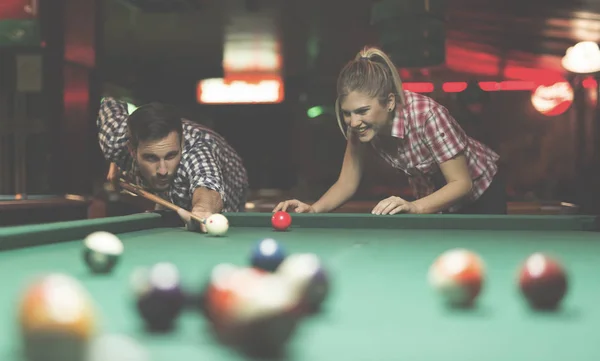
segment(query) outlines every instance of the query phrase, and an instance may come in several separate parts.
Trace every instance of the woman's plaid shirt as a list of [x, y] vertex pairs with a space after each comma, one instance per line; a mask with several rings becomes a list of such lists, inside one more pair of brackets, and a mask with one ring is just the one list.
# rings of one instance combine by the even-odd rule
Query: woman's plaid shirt
[[396, 139], [393, 152], [386, 151], [381, 139], [376, 137], [371, 143], [374, 150], [391, 166], [407, 174], [415, 197], [420, 198], [427, 196], [436, 190], [436, 180], [443, 179], [439, 165], [461, 153], [465, 155], [468, 167], [473, 183], [473, 188], [467, 197], [461, 203], [451, 207], [449, 211], [456, 211], [465, 203], [471, 202], [479, 198], [489, 186], [498, 170], [497, 163], [499, 156], [488, 147], [468, 136], [456, 121], [449, 113], [447, 109], [430, 98], [421, 94], [405, 91], [405, 105], [398, 110], [392, 126], [392, 137]]

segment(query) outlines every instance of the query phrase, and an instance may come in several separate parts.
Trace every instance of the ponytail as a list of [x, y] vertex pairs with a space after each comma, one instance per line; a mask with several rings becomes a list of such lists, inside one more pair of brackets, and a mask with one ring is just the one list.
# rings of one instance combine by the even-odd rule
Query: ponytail
[[397, 104], [403, 105], [405, 101], [402, 82], [396, 67], [386, 54], [379, 49], [372, 47], [365, 48], [358, 53], [353, 60], [346, 64], [339, 74], [337, 85], [337, 95], [335, 106], [336, 118], [340, 129], [345, 138], [348, 139], [344, 129], [340, 112], [341, 100], [352, 91], [361, 91], [373, 97], [377, 97], [383, 105], [386, 101], [390, 93], [394, 94]]

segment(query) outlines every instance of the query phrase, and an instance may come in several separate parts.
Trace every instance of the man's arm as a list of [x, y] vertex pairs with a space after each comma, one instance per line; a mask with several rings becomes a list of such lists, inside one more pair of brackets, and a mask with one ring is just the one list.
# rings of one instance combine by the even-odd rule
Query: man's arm
[[220, 213], [223, 209], [224, 205], [220, 193], [214, 190], [203, 187], [200, 187], [195, 190], [193, 194], [192, 205], [192, 213], [199, 216], [203, 219], [202, 215], [209, 215], [215, 213]]
[[[210, 143], [203, 142], [199, 142], [189, 150], [182, 165], [189, 178], [190, 184], [190, 196], [192, 199], [192, 206], [191, 213], [199, 218], [204, 219], [215, 213], [220, 213], [224, 208], [226, 200], [224, 196], [224, 189], [220, 163], [218, 161], [215, 150]], [[189, 214], [180, 211], [180, 215], [184, 220], [189, 219]], [[204, 225], [201, 226], [202, 231], [206, 231]], [[195, 230], [193, 226], [191, 230]]]

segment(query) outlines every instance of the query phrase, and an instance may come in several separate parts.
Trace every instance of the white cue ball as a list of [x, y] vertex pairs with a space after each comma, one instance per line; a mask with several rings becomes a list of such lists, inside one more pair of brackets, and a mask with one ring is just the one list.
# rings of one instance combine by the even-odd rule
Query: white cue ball
[[208, 234], [217, 236], [221, 236], [226, 234], [228, 230], [229, 226], [228, 220], [223, 214], [217, 213], [212, 215], [207, 218], [205, 224]]

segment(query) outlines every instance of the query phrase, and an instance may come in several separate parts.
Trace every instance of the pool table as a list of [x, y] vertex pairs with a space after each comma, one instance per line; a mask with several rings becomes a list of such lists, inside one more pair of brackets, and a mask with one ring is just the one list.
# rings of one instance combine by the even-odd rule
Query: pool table
[[37, 194], [29, 194], [29, 195], [17, 194], [13, 195], [3, 194], [0, 197], [0, 227], [10, 226], [65, 221], [86, 219], [88, 216], [88, 208], [91, 202], [91, 198], [79, 195]]
[[[219, 237], [185, 231], [170, 212], [150, 212], [133, 215], [27, 226], [0, 228], [0, 278], [1, 282], [0, 317], [0, 360], [19, 360], [19, 339], [15, 317], [21, 290], [34, 275], [50, 272], [63, 272], [80, 280], [93, 297], [101, 323], [101, 332], [125, 334], [133, 337], [153, 354], [152, 360], [244, 360], [248, 357], [221, 344], [207, 330], [207, 322], [198, 311], [188, 310], [180, 317], [174, 331], [156, 334], [145, 331], [133, 305], [128, 278], [134, 268], [162, 261], [174, 262], [181, 271], [185, 290], [200, 292], [212, 267], [223, 261], [247, 266], [251, 246], [258, 240], [268, 237], [278, 239], [289, 252], [313, 252], [322, 258], [330, 276], [332, 289], [321, 311], [302, 320], [280, 359], [313, 361], [318, 360], [377, 360], [544, 361], [559, 360], [596, 361], [600, 356], [600, 241], [597, 217], [580, 215], [459, 216], [455, 215], [411, 215], [377, 216], [366, 214], [293, 214], [293, 225], [288, 231], [278, 232], [270, 228], [270, 213], [226, 214], [231, 224], [227, 236]], [[455, 309], [445, 305], [427, 283], [428, 267], [443, 251], [458, 247], [471, 249], [482, 257], [486, 265], [486, 277], [482, 292], [473, 308]], [[558, 257], [566, 268], [569, 279], [568, 292], [559, 310], [542, 312], [530, 309], [517, 289], [516, 271], [527, 256], [538, 251], [547, 252]], [[111, 275], [96, 275], [89, 272], [81, 257], [81, 239], [96, 229], [118, 234], [125, 246], [125, 252]]]

